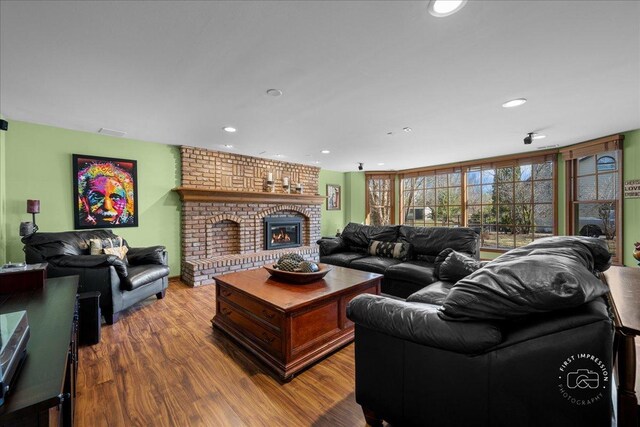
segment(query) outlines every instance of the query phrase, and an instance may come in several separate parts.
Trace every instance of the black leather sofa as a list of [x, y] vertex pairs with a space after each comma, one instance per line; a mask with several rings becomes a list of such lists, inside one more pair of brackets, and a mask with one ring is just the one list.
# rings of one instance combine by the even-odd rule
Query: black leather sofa
[[117, 239], [116, 235], [109, 230], [102, 230], [92, 230], [36, 233], [22, 239], [26, 256], [26, 262], [30, 264], [48, 262], [47, 273], [48, 277], [79, 275], [79, 292], [99, 291], [101, 310], [107, 324], [112, 324], [117, 321], [118, 313], [153, 295], [160, 299], [164, 297], [168, 284], [169, 267], [167, 254], [164, 246], [156, 246], [144, 248], [129, 247], [126, 241], [122, 241], [129, 248], [124, 260], [115, 255], [90, 255], [90, 239]]
[[[338, 238], [323, 238], [318, 241], [320, 252], [320, 262], [361, 270], [383, 274], [382, 293], [404, 298], [438, 280], [434, 273], [435, 260], [442, 251], [449, 248], [479, 260], [480, 250], [479, 234], [469, 228], [425, 227], [399, 226], [372, 226], [349, 223]], [[372, 241], [400, 243], [409, 245], [407, 256], [402, 259], [389, 256], [375, 256], [368, 253]]]
[[412, 295], [405, 301], [373, 295], [360, 295], [348, 304], [347, 315], [355, 324], [356, 400], [362, 406], [368, 425], [377, 426], [384, 420], [395, 426], [606, 426], [612, 423], [612, 392], [613, 325], [605, 295], [608, 290], [595, 274], [608, 268], [610, 259], [606, 245], [602, 240], [580, 237], [556, 237], [537, 241], [504, 254], [454, 284], [439, 282]]

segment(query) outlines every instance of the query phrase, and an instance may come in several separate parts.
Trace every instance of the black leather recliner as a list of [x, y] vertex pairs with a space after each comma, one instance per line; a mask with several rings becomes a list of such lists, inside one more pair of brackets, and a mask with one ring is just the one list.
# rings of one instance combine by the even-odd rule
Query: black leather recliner
[[437, 282], [404, 301], [373, 295], [360, 295], [349, 303], [347, 314], [355, 325], [356, 400], [362, 407], [368, 423], [373, 426], [385, 420], [393, 425], [412, 426], [611, 426], [612, 400], [613, 325], [604, 295], [609, 289], [593, 274], [608, 268], [609, 257], [604, 241], [577, 237], [544, 239], [505, 254], [456, 283]]
[[79, 231], [35, 233], [22, 239], [26, 256], [26, 262], [30, 264], [48, 262], [47, 273], [48, 277], [79, 275], [79, 292], [97, 291], [101, 293], [100, 306], [107, 324], [112, 324], [117, 321], [118, 313], [153, 295], [160, 299], [164, 297], [168, 284], [169, 267], [167, 253], [164, 246], [156, 246], [144, 248], [133, 248], [124, 243], [128, 248], [126, 259], [122, 260], [115, 255], [90, 255], [90, 239], [113, 239], [118, 237], [110, 230], [85, 230]]

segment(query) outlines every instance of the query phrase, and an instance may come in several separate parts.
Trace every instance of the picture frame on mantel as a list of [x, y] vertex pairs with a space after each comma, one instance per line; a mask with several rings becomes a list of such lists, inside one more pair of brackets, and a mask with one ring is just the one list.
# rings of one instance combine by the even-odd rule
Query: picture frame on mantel
[[326, 184], [326, 193], [327, 197], [326, 204], [326, 210], [341, 210], [341, 186], [334, 184]]

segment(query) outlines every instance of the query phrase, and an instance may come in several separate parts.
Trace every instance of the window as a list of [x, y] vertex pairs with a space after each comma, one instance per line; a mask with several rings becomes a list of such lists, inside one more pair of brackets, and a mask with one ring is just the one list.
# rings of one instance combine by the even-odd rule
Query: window
[[501, 158], [499, 162], [475, 164], [468, 162], [449, 169], [427, 169], [402, 175], [401, 184], [401, 222], [408, 225], [421, 226], [445, 226], [449, 227], [466, 226], [477, 230], [481, 236], [483, 249], [505, 250], [525, 245], [537, 238], [556, 234], [556, 223], [554, 211], [555, 196], [556, 154], [552, 153], [534, 158], [516, 157]]
[[466, 192], [467, 196], [466, 225], [480, 230], [483, 248], [508, 249], [525, 245], [540, 237], [552, 236], [554, 229], [554, 187], [553, 183], [554, 163], [551, 159], [535, 162], [517, 162], [516, 164], [497, 167], [486, 166], [470, 167], [466, 174], [467, 181]]
[[621, 248], [622, 224], [620, 220], [622, 173], [621, 169], [622, 151], [621, 151], [623, 135], [613, 136], [572, 146], [561, 151], [567, 165], [566, 170], [568, 187], [567, 192], [567, 234], [597, 237], [607, 241], [614, 263], [621, 263]]
[[442, 171], [424, 176], [420, 176], [403, 179], [403, 199], [402, 208], [404, 224], [418, 226], [445, 226], [449, 227], [460, 226], [463, 220], [462, 213], [462, 174], [459, 170], [450, 172]]
[[367, 196], [366, 200], [367, 224], [374, 225], [388, 225], [394, 223], [394, 215], [395, 193], [394, 189], [395, 183], [395, 175], [391, 174], [367, 174], [366, 178]]

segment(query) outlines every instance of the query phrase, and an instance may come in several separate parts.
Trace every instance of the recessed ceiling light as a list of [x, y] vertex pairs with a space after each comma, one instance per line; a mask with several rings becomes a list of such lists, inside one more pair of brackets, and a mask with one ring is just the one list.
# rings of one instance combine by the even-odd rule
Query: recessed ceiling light
[[453, 14], [458, 11], [466, 4], [467, 0], [431, 0], [428, 6], [428, 10], [430, 14], [436, 17], [445, 17]]
[[325, 150], [327, 149], [323, 150], [320, 152], [323, 154], [329, 154], [330, 152], [330, 150]]
[[315, 161], [312, 163], [316, 164], [320, 164], [322, 162], [318, 161]]
[[223, 130], [229, 133], [234, 133], [238, 130], [235, 127], [227, 126], [223, 128]]
[[270, 96], [274, 97], [278, 97], [282, 95], [283, 93], [283, 91], [278, 89], [269, 89], [265, 92]]
[[520, 98], [516, 99], [510, 100], [502, 104], [502, 107], [507, 108], [511, 108], [515, 107], [520, 106], [527, 102], [527, 99], [523, 98]]
[[404, 126], [403, 131], [407, 132], [411, 132], [413, 130], [409, 127], [405, 127]]
[[224, 144], [224, 147], [227, 148], [233, 148], [233, 145], [229, 144]]
[[379, 166], [382, 166], [386, 163], [381, 162], [376, 164]]
[[546, 135], [542, 134], [535, 134], [535, 132], [532, 138], [534, 139], [534, 140], [546, 138]]
[[280, 158], [284, 156], [281, 154], [276, 154], [275, 153], [274, 157]]

